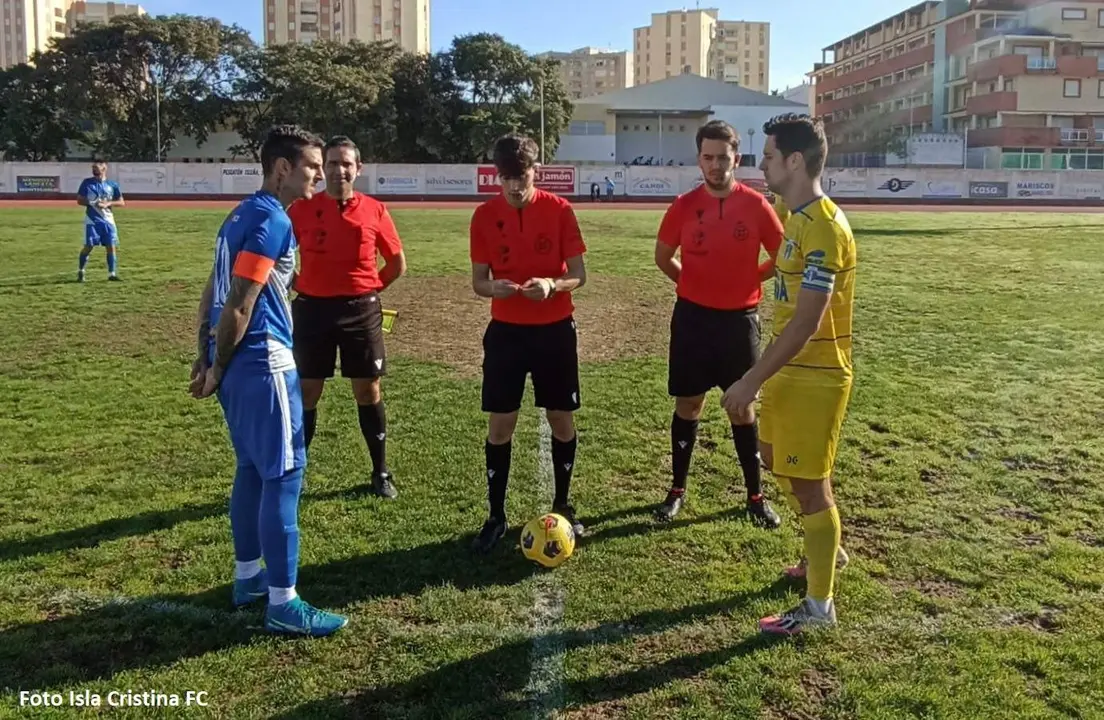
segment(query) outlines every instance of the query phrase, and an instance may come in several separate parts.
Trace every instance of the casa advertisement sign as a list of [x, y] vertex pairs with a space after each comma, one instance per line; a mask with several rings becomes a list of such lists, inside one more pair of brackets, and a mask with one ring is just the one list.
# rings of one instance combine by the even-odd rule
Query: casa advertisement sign
[[[538, 188], [553, 193], [568, 195], [576, 194], [577, 183], [576, 166], [542, 166], [537, 169], [535, 183]], [[497, 193], [501, 190], [501, 185], [496, 168], [488, 165], [482, 165], [477, 168], [477, 185], [478, 193], [483, 194]]]
[[1008, 197], [1009, 182], [1003, 181], [970, 181], [968, 188], [969, 197], [973, 199], [1003, 199]]

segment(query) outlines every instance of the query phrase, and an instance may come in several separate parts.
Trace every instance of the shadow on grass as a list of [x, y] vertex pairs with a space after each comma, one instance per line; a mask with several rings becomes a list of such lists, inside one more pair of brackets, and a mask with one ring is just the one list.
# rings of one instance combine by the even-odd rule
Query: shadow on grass
[[[228, 583], [195, 595], [162, 595], [111, 602], [62, 593], [46, 601], [46, 613], [61, 616], [0, 630], [0, 667], [6, 668], [0, 683], [12, 689], [37, 689], [107, 678], [125, 670], [168, 665], [177, 661], [249, 642], [261, 626], [263, 604], [237, 613], [230, 608], [231, 587]], [[537, 571], [537, 567], [507, 552], [476, 559], [470, 551], [470, 536], [410, 548], [351, 558], [300, 569], [297, 585], [307, 600], [321, 607], [335, 608], [372, 598], [416, 594], [431, 586], [446, 584], [461, 590], [517, 583]], [[89, 609], [73, 612], [73, 605], [96, 605]]]
[[[513, 641], [486, 652], [441, 667], [406, 682], [348, 691], [342, 694], [303, 704], [275, 717], [282, 718], [405, 718], [528, 718], [543, 715], [543, 711], [619, 699], [643, 693], [681, 679], [687, 679], [737, 658], [771, 647], [777, 640], [755, 634], [732, 646], [674, 658], [610, 676], [605, 675], [565, 683], [563, 687], [542, 687], [540, 683], [531, 683], [531, 640]], [[710, 616], [732, 612], [759, 598], [785, 594], [782, 585], [778, 583], [759, 592], [742, 594], [724, 600], [678, 609], [653, 611], [587, 630], [569, 630], [550, 633], [543, 638], [549, 647], [563, 648], [565, 652], [621, 642], [658, 633]]]
[[[229, 495], [223, 501], [200, 504], [190, 504], [166, 510], [150, 511], [123, 518], [113, 518], [85, 526], [50, 534], [21, 539], [0, 541], [0, 562], [15, 560], [36, 555], [92, 548], [102, 543], [167, 529], [186, 522], [200, 521], [219, 515], [229, 515]], [[355, 497], [353, 490], [303, 495], [303, 503]]]
[[[749, 518], [748, 514], [743, 504], [738, 504], [732, 508], [715, 513], [695, 516], [682, 515], [675, 520], [662, 522], [655, 519], [655, 510], [659, 508], [659, 503], [652, 505], [644, 505], [598, 516], [580, 518], [588, 523], [588, 532], [582, 544], [628, 537], [647, 533], [671, 531], [686, 527], [716, 522]], [[602, 527], [607, 523], [617, 520], [638, 517], [637, 521], [610, 527]]]

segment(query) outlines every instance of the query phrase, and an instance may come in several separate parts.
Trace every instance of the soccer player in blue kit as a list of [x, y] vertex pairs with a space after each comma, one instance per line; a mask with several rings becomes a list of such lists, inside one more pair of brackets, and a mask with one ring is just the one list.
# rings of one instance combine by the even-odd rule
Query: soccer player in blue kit
[[86, 208], [84, 246], [79, 256], [78, 271], [78, 281], [83, 283], [89, 255], [94, 247], [101, 246], [105, 248], [110, 281], [120, 281], [117, 272], [117, 257], [118, 233], [113, 214], [112, 207], [125, 207], [125, 201], [118, 183], [107, 179], [107, 167], [105, 162], [97, 160], [92, 165], [92, 177], [83, 180], [78, 190], [77, 204]]
[[238, 463], [230, 503], [230, 517], [236, 558], [233, 603], [238, 608], [268, 596], [264, 627], [271, 632], [319, 637], [329, 635], [347, 625], [346, 617], [312, 607], [298, 596], [295, 588], [299, 545], [297, 510], [306, 461], [302, 398], [292, 348], [292, 322], [288, 296], [295, 272], [296, 242], [286, 208], [297, 199], [309, 199], [323, 174], [322, 140], [293, 125], [272, 128], [261, 150], [263, 189], [242, 201], [224, 221], [217, 238], [213, 270], [201, 299], [198, 317], [198, 356], [192, 371], [190, 390], [196, 399], [218, 394]]

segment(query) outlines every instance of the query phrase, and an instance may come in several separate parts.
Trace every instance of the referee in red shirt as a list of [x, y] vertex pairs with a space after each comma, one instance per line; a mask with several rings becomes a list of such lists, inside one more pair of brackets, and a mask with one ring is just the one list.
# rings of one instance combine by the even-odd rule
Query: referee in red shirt
[[[774, 258], [783, 238], [783, 228], [771, 205], [761, 194], [737, 182], [732, 172], [740, 164], [739, 135], [724, 121], [711, 121], [700, 128], [696, 137], [699, 165], [705, 183], [675, 200], [664, 216], [657, 236], [655, 263], [677, 286], [677, 298], [671, 321], [668, 382], [669, 394], [676, 399], [671, 428], [673, 484], [657, 513], [658, 520], [670, 521], [678, 514], [686, 498], [686, 483], [706, 393], [715, 386], [724, 391], [743, 376], [758, 359], [761, 331], [758, 309], [762, 296], [761, 283], [773, 276]], [[760, 526], [776, 529], [781, 519], [762, 496], [760, 459], [755, 417], [730, 417], [735, 448], [745, 481], [748, 516]], [[771, 258], [759, 266], [760, 248], [765, 248]]]
[[[387, 372], [380, 293], [405, 272], [407, 262], [394, 224], [384, 204], [353, 189], [362, 166], [359, 150], [352, 140], [340, 135], [330, 140], [324, 148], [325, 192], [292, 204], [288, 211], [300, 249], [300, 270], [294, 286], [298, 294], [293, 303], [293, 349], [302, 387], [305, 439], [308, 450], [316, 428], [318, 404], [326, 379], [333, 377], [339, 350], [342, 376], [350, 378], [358, 409], [359, 424], [369, 450], [373, 468], [370, 486], [372, 494], [389, 499], [398, 496], [386, 460], [386, 414], [380, 391], [380, 378]], [[377, 255], [382, 256], [386, 264], [379, 269]]]
[[551, 432], [551, 455], [555, 487], [553, 511], [564, 516], [580, 537], [584, 530], [568, 500], [577, 444], [572, 413], [581, 407], [576, 329], [571, 292], [584, 284], [586, 275], [583, 256], [586, 249], [573, 209], [567, 200], [534, 187], [539, 148], [531, 138], [509, 135], [498, 140], [492, 155], [504, 191], [481, 205], [474, 212], [470, 226], [470, 252], [473, 290], [480, 296], [491, 298], [491, 320], [484, 334], [482, 409], [489, 414], [489, 429], [485, 448], [490, 515], [473, 543], [476, 551], [488, 552], [507, 531], [505, 500], [512, 453], [512, 440], [528, 374], [532, 376], [535, 405], [545, 409]]

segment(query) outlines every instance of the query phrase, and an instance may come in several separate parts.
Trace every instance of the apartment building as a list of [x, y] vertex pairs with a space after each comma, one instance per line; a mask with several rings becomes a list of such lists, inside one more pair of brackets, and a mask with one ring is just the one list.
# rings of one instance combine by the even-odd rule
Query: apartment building
[[359, 41], [368, 42], [388, 40], [411, 52], [426, 53], [430, 52], [430, 0], [264, 0], [265, 43], [310, 42], [317, 40]]
[[50, 39], [65, 36], [77, 22], [105, 22], [115, 15], [128, 14], [144, 14], [144, 10], [137, 4], [106, 2], [80, 2], [73, 0], [0, 0], [0, 68], [5, 68], [29, 61], [34, 52], [47, 50]]
[[538, 54], [539, 58], [556, 60], [559, 64], [560, 74], [564, 85], [572, 99], [601, 95], [608, 92], [634, 86], [634, 70], [629, 52], [587, 47], [568, 52], [549, 52]]
[[733, 83], [761, 92], [769, 90], [769, 23], [721, 20], [717, 8], [690, 10], [679, 10], [652, 14], [650, 25], [634, 29], [633, 67], [636, 84], [645, 84], [681, 74], [693, 74]]
[[1098, 0], [950, 0], [924, 2], [824, 49], [824, 57], [811, 74], [815, 84], [815, 112], [825, 117], [834, 165], [872, 165], [884, 159], [886, 136], [924, 132], [956, 133], [965, 137], [971, 165], [1017, 169], [1104, 169], [1104, 4]]
[[985, 166], [1012, 169], [1049, 169], [1104, 170], [1104, 4], [1098, 0], [1022, 0], [1018, 2], [974, 2], [963, 12], [947, 19], [948, 63], [945, 88], [947, 129], [966, 134], [969, 149]]
[[125, 15], [143, 15], [147, 13], [138, 3], [110, 2], [85, 2], [81, 0], [75, 0], [69, 4], [66, 14], [66, 25], [70, 31], [79, 23], [96, 23], [107, 24], [113, 17]]

